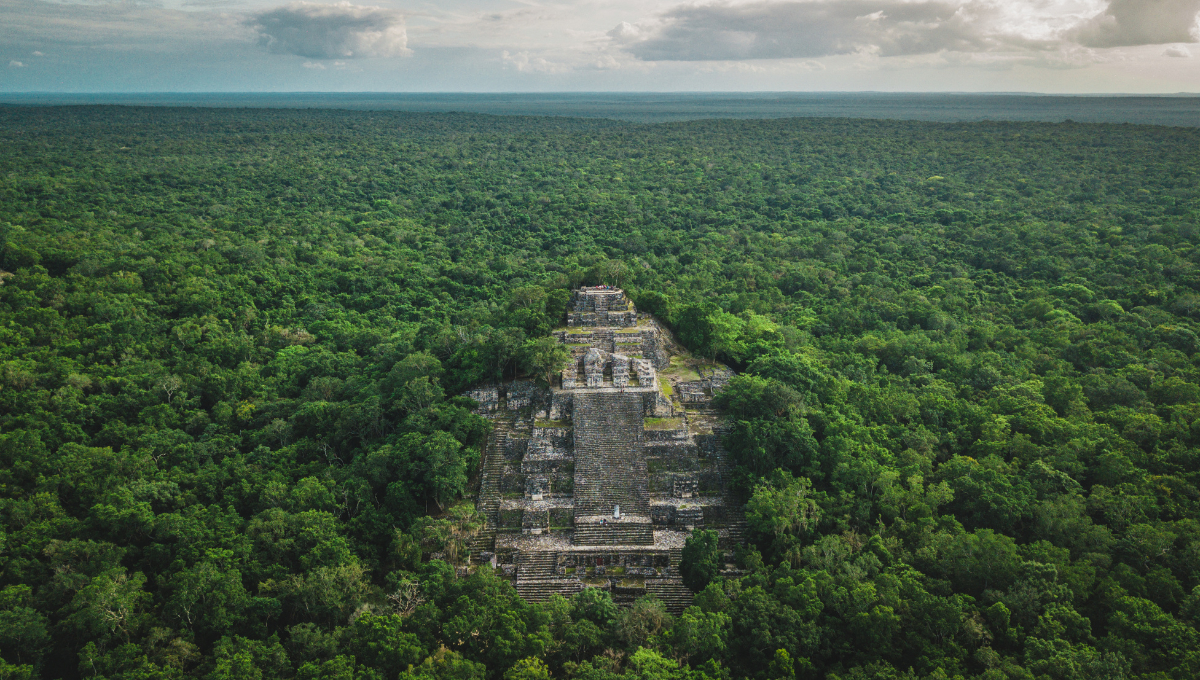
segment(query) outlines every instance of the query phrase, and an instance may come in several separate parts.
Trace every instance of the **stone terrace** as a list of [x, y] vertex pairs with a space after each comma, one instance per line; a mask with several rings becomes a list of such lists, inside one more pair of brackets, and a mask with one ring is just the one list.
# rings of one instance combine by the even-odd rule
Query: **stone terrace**
[[585, 287], [575, 291], [572, 300], [572, 307], [567, 316], [568, 326], [604, 326], [623, 327], [637, 325], [637, 316], [635, 308], [621, 289], [607, 286]]

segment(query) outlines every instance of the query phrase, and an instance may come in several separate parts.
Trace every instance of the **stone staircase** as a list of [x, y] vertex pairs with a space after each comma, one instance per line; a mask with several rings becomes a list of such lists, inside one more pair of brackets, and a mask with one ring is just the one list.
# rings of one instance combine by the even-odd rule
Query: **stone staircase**
[[649, 497], [646, 480], [647, 475], [641, 444], [644, 423], [642, 399], [639, 394], [609, 393], [580, 393], [574, 397], [574, 430], [576, 516], [611, 516], [614, 506], [619, 505], [623, 514], [649, 515]]
[[583, 588], [579, 579], [560, 578], [556, 573], [557, 561], [557, 551], [524, 551], [519, 554], [517, 577], [514, 585], [519, 594], [528, 601], [539, 602], [545, 601], [554, 593], [569, 597]]
[[493, 550], [501, 500], [500, 483], [505, 463], [504, 452], [509, 436], [513, 429], [513, 423], [506, 419], [500, 418], [493, 421], [493, 428], [486, 446], [480, 480], [480, 489], [477, 510], [485, 519], [485, 527], [469, 541], [469, 550], [472, 555], [476, 555], [480, 552]]
[[592, 336], [593, 337], [592, 344], [596, 347], [603, 351], [612, 353], [616, 351], [615, 339], [612, 329], [608, 328], [598, 328], [593, 331]]
[[664, 603], [668, 612], [675, 615], [679, 614], [692, 604], [693, 594], [679, 579], [670, 579], [666, 580], [650, 580], [646, 582], [647, 594], [652, 595]]
[[573, 542], [577, 545], [648, 545], [653, 543], [653, 526], [648, 522], [609, 522], [607, 526], [595, 523], [580, 523], [575, 524]]
[[730, 518], [723, 530], [718, 532], [720, 537], [719, 547], [723, 549], [732, 550], [743, 544], [747, 526], [744, 517], [738, 516]]
[[[573, 421], [575, 464], [574, 487], [575, 511], [575, 544], [582, 545], [648, 544], [653, 542], [649, 513], [648, 477], [642, 443], [644, 426], [642, 398], [637, 394], [613, 393], [579, 393], [574, 398]], [[611, 517], [616, 506], [629, 520], [601, 522], [602, 518]]]
[[556, 593], [568, 598], [583, 589], [583, 585], [579, 580], [555, 578], [557, 579], [542, 579], [527, 581], [518, 580], [515, 584], [515, 588], [520, 596], [527, 601], [534, 602], [545, 602], [551, 595]]
[[551, 579], [556, 577], [557, 552], [551, 551], [523, 551], [520, 555], [518, 564], [517, 577], [518, 582], [526, 580]]

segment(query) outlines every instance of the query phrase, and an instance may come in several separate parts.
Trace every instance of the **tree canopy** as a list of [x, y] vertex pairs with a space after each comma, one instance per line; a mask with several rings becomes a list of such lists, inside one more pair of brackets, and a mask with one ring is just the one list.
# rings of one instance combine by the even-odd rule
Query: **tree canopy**
[[[446, 114], [99, 107], [0, 108], [0, 641], [0, 676], [19, 678], [757, 678], [1185, 678], [1200, 675], [1200, 486], [1200, 258], [1199, 131], [1149, 126], [983, 122], [954, 124], [822, 119], [629, 124], [612, 121]], [[726, 442], [751, 532], [731, 574], [703, 531], [692, 537], [685, 561], [695, 605], [673, 618], [652, 597], [621, 610], [599, 589], [531, 605], [491, 569], [458, 570], [479, 520], [469, 501], [489, 427], [460, 393], [487, 380], [552, 376], [563, 356], [546, 337], [561, 319], [573, 286], [619, 284], [693, 351], [739, 370], [719, 400], [728, 421]]]

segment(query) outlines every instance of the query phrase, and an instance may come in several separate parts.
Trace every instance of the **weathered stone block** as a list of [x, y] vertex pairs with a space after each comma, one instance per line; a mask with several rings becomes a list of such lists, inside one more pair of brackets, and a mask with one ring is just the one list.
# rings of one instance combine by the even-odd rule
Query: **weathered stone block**
[[494, 412], [498, 409], [499, 401], [499, 389], [495, 386], [485, 386], [470, 391], [466, 395], [478, 403], [475, 413], [490, 413]]
[[677, 498], [690, 498], [697, 494], [698, 487], [698, 483], [696, 479], [692, 478], [676, 478], [673, 483], [672, 495]]
[[675, 523], [680, 526], [689, 527], [702, 526], [704, 523], [704, 512], [702, 506], [684, 506], [677, 509]]
[[675, 512], [674, 506], [659, 504], [651, 506], [651, 517], [652, 523], [658, 526], [669, 526], [674, 524]]
[[523, 514], [521, 527], [523, 532], [528, 533], [540, 534], [549, 529], [549, 512], [545, 510], [530, 509], [526, 509]]
[[537, 501], [541, 500], [550, 493], [550, 484], [548, 479], [544, 476], [529, 476], [526, 480], [526, 495], [529, 499]]

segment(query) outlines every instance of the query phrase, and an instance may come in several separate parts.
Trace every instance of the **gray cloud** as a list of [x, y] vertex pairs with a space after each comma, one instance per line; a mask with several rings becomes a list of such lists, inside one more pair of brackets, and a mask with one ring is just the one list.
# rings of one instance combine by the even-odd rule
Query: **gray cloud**
[[228, 50], [230, 44], [253, 43], [255, 33], [241, 24], [241, 16], [208, 12], [189, 12], [170, 9], [157, 5], [128, 2], [100, 2], [85, 4], [31, 0], [0, 0], [0, 42], [30, 50], [52, 52], [59, 58], [63, 57], [62, 47], [165, 53], [175, 54], [192, 50]]
[[246, 23], [259, 33], [261, 43], [273, 52], [296, 55], [314, 59], [333, 59], [400, 56], [409, 54], [404, 16], [396, 11], [380, 7], [356, 5], [345, 2], [329, 5], [305, 2], [293, 2], [287, 5], [259, 13], [250, 18]]
[[810, 58], [866, 52], [883, 56], [907, 56], [951, 52], [975, 53], [1032, 50], [1036, 52], [1191, 41], [1200, 0], [1112, 0], [1105, 11], [1092, 18], [1060, 12], [1047, 15], [1037, 2], [997, 2], [993, 0], [762, 0], [751, 3], [680, 5], [661, 15], [659, 23], [644, 25], [621, 24], [607, 34], [616, 43], [639, 59], [692, 61], [797, 58]]
[[718, 4], [681, 6], [667, 12], [661, 29], [642, 39], [640, 27], [619, 26], [608, 35], [626, 43], [633, 54], [646, 60], [722, 60], [820, 57], [869, 50], [888, 56], [926, 54], [944, 50], [979, 51], [994, 47], [1000, 38], [982, 29], [989, 12], [987, 6], [938, 1], [910, 2], [903, 0], [838, 0], [830, 2], [765, 2], [735, 5]]
[[1200, 0], [1112, 0], [1106, 10], [1082, 26], [1072, 37], [1081, 44], [1091, 47], [1111, 47], [1145, 45], [1196, 41], [1197, 14], [1200, 10]]

